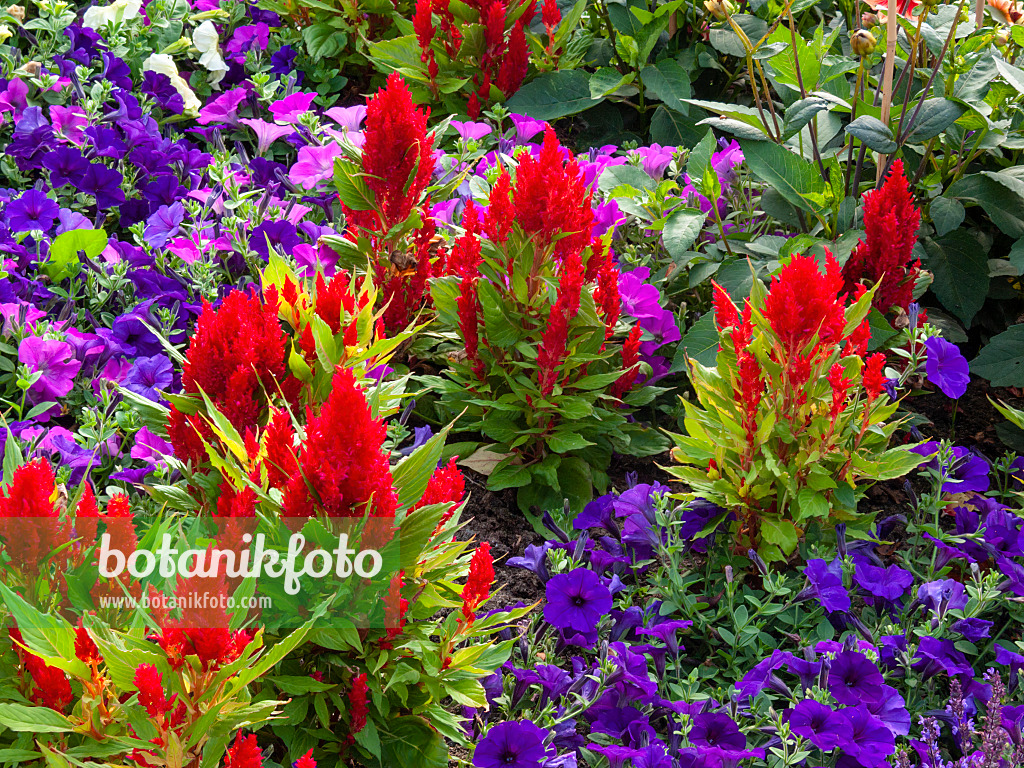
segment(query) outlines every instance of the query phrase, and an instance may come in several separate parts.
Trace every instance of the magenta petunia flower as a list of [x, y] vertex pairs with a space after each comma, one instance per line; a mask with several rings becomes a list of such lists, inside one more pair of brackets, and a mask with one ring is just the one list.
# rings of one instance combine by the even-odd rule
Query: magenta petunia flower
[[245, 88], [238, 87], [228, 91], [207, 103], [200, 111], [196, 122], [203, 125], [227, 123], [233, 125], [238, 124], [237, 108], [247, 97]]
[[19, 361], [27, 366], [33, 373], [38, 372], [43, 375], [30, 387], [29, 393], [35, 402], [57, 401], [69, 393], [82, 364], [75, 358], [73, 347], [65, 342], [32, 336], [28, 336], [21, 343], [18, 350]]
[[320, 182], [333, 177], [335, 159], [342, 156], [342, 149], [334, 143], [326, 146], [316, 147], [304, 147], [299, 150], [297, 162], [290, 169], [289, 178], [293, 183], [306, 189], [310, 189], [314, 187]]
[[299, 117], [309, 111], [316, 96], [315, 93], [296, 92], [285, 98], [271, 104], [270, 109], [275, 121], [279, 123], [294, 123], [298, 121]]
[[349, 107], [336, 107], [329, 109], [325, 112], [326, 116], [338, 123], [341, 127], [350, 131], [359, 131], [366, 117], [367, 109], [365, 105], [358, 105]]
[[264, 154], [274, 142], [294, 132], [294, 128], [290, 125], [285, 126], [281, 126], [259, 119], [253, 119], [245, 118], [238, 121], [249, 127], [255, 132], [257, 139], [257, 153], [260, 155]]

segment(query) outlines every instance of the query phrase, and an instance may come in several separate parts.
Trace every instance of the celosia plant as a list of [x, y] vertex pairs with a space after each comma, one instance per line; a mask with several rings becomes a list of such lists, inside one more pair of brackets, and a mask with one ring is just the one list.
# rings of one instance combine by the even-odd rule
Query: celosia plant
[[523, 154], [513, 177], [503, 170], [492, 187], [489, 207], [482, 219], [471, 202], [461, 221], [463, 232], [452, 245], [450, 275], [431, 284], [441, 321], [457, 332], [466, 352], [455, 356], [446, 379], [433, 379], [447, 416], [468, 412], [463, 428], [478, 430], [491, 442], [487, 449], [505, 456], [490, 475], [490, 489], [517, 487], [520, 508], [527, 512], [535, 505], [543, 509], [559, 508], [566, 497], [576, 506], [589, 499], [594, 485], [603, 489], [611, 453], [656, 453], [665, 447], [638, 424], [628, 422], [629, 407], [644, 403], [657, 393], [653, 388], [631, 391], [639, 371], [638, 352], [639, 332], [635, 330], [623, 347], [614, 337], [620, 313], [619, 274], [605, 239], [590, 237], [594, 223], [591, 196], [575, 159], [566, 161], [555, 135], [549, 128], [538, 156]]
[[707, 527], [711, 531], [732, 513], [735, 545], [743, 551], [754, 547], [768, 560], [791, 556], [807, 524], [833, 519], [854, 525], [870, 523], [870, 515], [857, 516], [857, 503], [869, 482], [902, 476], [921, 462], [906, 446], [887, 447], [899, 421], [890, 421], [898, 405], [887, 394], [881, 352], [864, 358], [871, 333], [866, 319], [874, 292], [860, 288], [856, 299], [847, 309], [839, 266], [830, 255], [823, 275], [814, 257], [794, 255], [773, 281], [767, 293], [758, 280], [741, 313], [723, 289], [715, 284], [715, 319], [721, 344], [715, 368], [690, 361], [690, 372], [698, 403], [684, 400], [686, 435], [676, 435], [675, 459], [685, 465], [669, 471], [689, 485], [691, 497], [702, 497], [726, 510]]
[[[445, 433], [439, 434], [394, 466], [386, 449], [387, 425], [383, 417], [395, 409], [400, 387], [380, 380], [390, 373], [374, 350], [390, 351], [402, 339], [375, 340], [378, 326], [368, 282], [355, 283], [341, 273], [328, 282], [317, 276], [310, 286], [274, 260], [265, 273], [263, 296], [246, 297], [267, 312], [276, 311], [293, 333], [284, 335], [290, 370], [264, 388], [281, 393], [284, 381], [297, 378], [299, 408], [281, 396], [243, 430], [236, 430], [212, 398], [185, 389], [205, 461], [186, 464], [168, 457], [196, 490], [190, 499], [158, 487], [170, 504], [217, 519], [223, 548], [244, 531], [268, 531], [268, 545], [283, 550], [289, 545], [268, 522], [280, 521], [325, 549], [337, 546], [339, 532], [351, 534], [350, 547], [380, 551], [385, 568], [372, 578], [338, 582], [329, 578], [302, 584], [303, 593], [291, 596], [278, 581], [257, 584], [258, 595], [272, 598], [275, 608], [253, 616], [257, 625], [275, 631], [313, 612], [322, 617], [307, 636], [314, 645], [292, 655], [280, 654], [279, 678], [264, 683], [266, 697], [292, 696], [292, 705], [321, 713], [319, 725], [283, 723], [272, 730], [287, 748], [290, 763], [304, 756], [315, 743], [316, 752], [393, 764], [421, 764], [441, 747], [441, 736], [464, 741], [458, 718], [444, 706], [449, 697], [474, 707], [485, 701], [480, 681], [508, 658], [512, 641], [495, 644], [492, 637], [500, 626], [527, 609], [481, 617], [476, 612], [487, 597], [492, 576], [488, 546], [453, 540], [466, 485], [454, 464], [439, 465]], [[202, 328], [224, 323], [215, 315], [235, 312], [235, 302], [225, 302], [219, 310], [205, 308]], [[223, 631], [223, 623], [206, 617], [209, 632]], [[198, 333], [192, 345], [202, 353], [208, 344]], [[435, 617], [440, 609], [455, 609], [440, 623]], [[323, 663], [317, 649], [333, 652]], [[455, 582], [469, 574], [465, 588]]]

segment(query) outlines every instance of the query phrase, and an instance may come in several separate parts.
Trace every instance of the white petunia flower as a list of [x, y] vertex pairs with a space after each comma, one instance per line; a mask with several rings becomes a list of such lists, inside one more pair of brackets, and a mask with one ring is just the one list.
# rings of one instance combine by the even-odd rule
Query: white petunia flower
[[210, 84], [215, 85], [221, 81], [229, 69], [220, 53], [218, 34], [214, 25], [211, 21], [207, 20], [197, 27], [193, 33], [192, 38], [193, 45], [201, 52], [200, 64], [211, 73]]
[[142, 0], [117, 0], [108, 6], [93, 6], [87, 9], [83, 15], [82, 25], [97, 31], [110, 23], [116, 23], [137, 16], [142, 9]]
[[185, 111], [197, 112], [203, 105], [185, 80], [181, 77], [171, 56], [167, 54], [151, 54], [143, 64], [143, 71], [153, 71], [167, 76], [174, 87], [182, 97], [184, 102]]

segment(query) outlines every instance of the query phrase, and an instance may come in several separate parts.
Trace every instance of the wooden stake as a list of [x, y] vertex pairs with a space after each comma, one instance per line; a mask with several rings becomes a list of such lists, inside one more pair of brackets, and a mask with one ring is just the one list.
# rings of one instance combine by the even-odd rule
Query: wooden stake
[[986, 3], [986, 0], [976, 0], [975, 15], [975, 23], [976, 29], [981, 29], [984, 23], [984, 15]]
[[[888, 127], [890, 123], [894, 70], [897, 36], [898, 0], [888, 0], [886, 31], [886, 54], [884, 66], [881, 111], [881, 122]], [[886, 155], [879, 155], [876, 172], [876, 184], [881, 181], [887, 159]]]

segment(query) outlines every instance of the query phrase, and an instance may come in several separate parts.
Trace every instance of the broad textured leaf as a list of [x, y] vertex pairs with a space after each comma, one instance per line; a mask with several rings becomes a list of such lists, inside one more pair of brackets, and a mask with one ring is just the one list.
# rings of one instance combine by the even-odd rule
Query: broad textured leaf
[[780, 195], [793, 205], [804, 210], [822, 214], [827, 210], [822, 205], [806, 198], [811, 195], [824, 195], [826, 190], [825, 182], [812, 164], [785, 148], [774, 143], [740, 140], [747, 166], [753, 174], [776, 189]]
[[72, 723], [63, 715], [47, 707], [32, 707], [11, 703], [0, 703], [0, 724], [14, 731], [20, 732], [51, 733], [67, 732], [73, 729]]
[[1021, 94], [1024, 94], [1024, 70], [1001, 59], [995, 58], [995, 66], [999, 74], [1013, 87]]
[[945, 307], [968, 327], [983, 304], [989, 288], [989, 277], [987, 257], [980, 245], [968, 232], [956, 230], [935, 241], [927, 237], [923, 243], [928, 257], [927, 265], [934, 275], [932, 289]]
[[525, 114], [539, 120], [551, 120], [578, 113], [598, 103], [591, 95], [588, 75], [578, 70], [562, 70], [554, 72], [545, 73], [525, 85], [504, 104], [510, 111]]
[[953, 198], [965, 198], [977, 201], [997, 226], [1011, 238], [1018, 239], [1024, 237], [1024, 183], [1011, 174], [1004, 172], [995, 173], [987, 171], [966, 176], [953, 184], [944, 195]]
[[970, 368], [973, 373], [989, 381], [995, 387], [1024, 387], [1024, 324], [1018, 324], [992, 338], [975, 359], [970, 364]]
[[690, 152], [687, 160], [686, 171], [693, 183], [698, 184], [704, 176], [706, 171], [711, 165], [711, 159], [717, 145], [713, 132], [709, 129], [700, 141]]
[[377, 724], [381, 739], [381, 765], [390, 768], [397, 766], [404, 768], [448, 768], [448, 752], [441, 737], [420, 717], [409, 715], [389, 719], [386, 724]]
[[787, 139], [795, 135], [819, 113], [831, 108], [834, 104], [822, 98], [814, 96], [810, 96], [793, 103], [786, 111], [783, 126], [783, 138]]
[[684, 116], [681, 112], [668, 109], [664, 104], [657, 107], [651, 122], [651, 140], [664, 146], [679, 146], [691, 148], [698, 142], [702, 134], [701, 130], [697, 128], [692, 118]]
[[940, 237], [956, 229], [963, 223], [965, 216], [965, 210], [962, 204], [957, 200], [945, 197], [939, 197], [932, 200], [929, 206], [929, 212], [936, 230], [936, 234]]
[[684, 355], [704, 366], [710, 367], [715, 365], [719, 346], [719, 336], [714, 323], [713, 312], [706, 312], [697, 322], [692, 325], [682, 339], [678, 348], [677, 357]]
[[925, 101], [913, 124], [909, 126], [903, 141], [913, 143], [925, 141], [937, 136], [965, 113], [967, 109], [960, 104], [945, 98], [933, 98]]
[[51, 244], [47, 260], [42, 266], [42, 271], [56, 283], [79, 274], [81, 268], [79, 253], [84, 251], [88, 259], [96, 258], [107, 247], [108, 241], [107, 235], [103, 230], [87, 229], [76, 229], [58, 235]]
[[613, 93], [623, 86], [633, 80], [633, 73], [623, 75], [611, 67], [603, 67], [594, 72], [590, 77], [589, 86], [591, 98], [595, 100], [599, 100]]
[[682, 259], [701, 233], [707, 214], [699, 210], [685, 208], [674, 211], [666, 221], [663, 232], [663, 244], [670, 255], [675, 259]]
[[849, 123], [845, 128], [846, 132], [860, 140], [872, 150], [888, 154], [894, 152], [898, 146], [894, 139], [891, 131], [880, 119], [867, 115], [862, 115]]
[[687, 116], [689, 107], [685, 100], [690, 98], [691, 94], [690, 80], [686, 71], [675, 61], [671, 59], [665, 59], [655, 64], [646, 66], [640, 75], [645, 86], [652, 95], [663, 102], [666, 107]]

